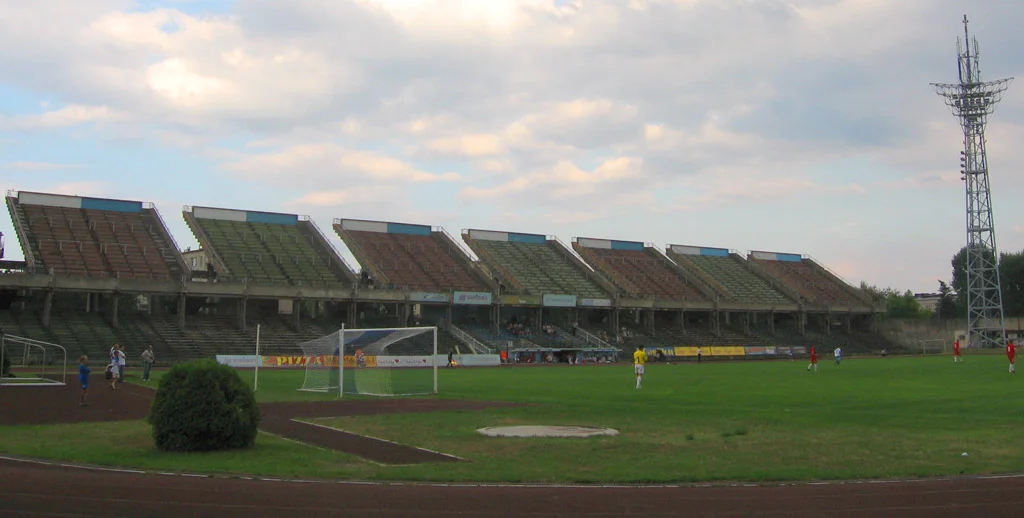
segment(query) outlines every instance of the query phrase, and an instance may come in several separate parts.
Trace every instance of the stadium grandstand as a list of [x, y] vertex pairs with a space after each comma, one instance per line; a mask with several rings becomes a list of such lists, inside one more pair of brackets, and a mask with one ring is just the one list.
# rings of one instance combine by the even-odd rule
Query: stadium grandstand
[[[346, 327], [440, 326], [439, 349], [444, 352], [517, 351], [516, 358], [570, 358], [580, 354], [603, 355], [609, 346], [708, 347], [746, 346], [755, 348], [841, 344], [853, 352], [893, 346], [871, 332], [871, 317], [879, 311], [866, 296], [811, 259], [799, 255], [752, 252], [747, 259], [727, 250], [673, 245], [665, 251], [637, 242], [576, 238], [570, 248], [553, 236], [467, 229], [458, 241], [437, 226], [345, 219], [334, 220], [334, 231], [362, 267], [353, 271], [313, 221], [300, 215], [187, 206], [181, 215], [199, 243], [199, 250], [181, 251], [151, 203], [28, 192], [10, 192], [6, 199], [15, 232], [4, 237], [8, 256], [16, 235], [24, 259], [4, 261], [0, 279], [0, 324], [6, 333], [62, 344], [71, 352], [104, 358], [112, 342], [126, 345], [131, 359], [152, 344], [161, 364], [222, 354], [248, 354], [254, 347], [258, 325], [262, 351], [271, 354], [298, 354], [297, 343]], [[371, 286], [358, 275], [364, 272], [376, 282]]]
[[647, 297], [671, 300], [698, 301], [706, 301], [713, 298], [713, 294], [706, 283], [682, 270], [657, 249], [639, 242], [633, 242], [586, 238], [575, 238], [572, 244], [577, 253], [618, 288], [632, 297], [641, 298]]
[[7, 195], [8, 209], [24, 253], [26, 267], [32, 270], [42, 270], [57, 275], [143, 279], [170, 279], [178, 276], [186, 270], [179, 254], [178, 249], [155, 207], [141, 202], [90, 198], [28, 192]]
[[801, 298], [814, 305], [829, 307], [842, 307], [846, 308], [870, 306], [871, 302], [869, 297], [811, 259], [798, 254], [752, 251], [748, 257], [751, 264], [794, 289]]
[[480, 259], [487, 264], [502, 284], [504, 293], [520, 293], [532, 295], [560, 295], [573, 296], [579, 299], [606, 299], [618, 289], [605, 281], [557, 239], [549, 239], [543, 235], [479, 230], [469, 230], [463, 233], [463, 238]]
[[492, 291], [492, 281], [443, 228], [421, 225], [347, 219], [334, 220], [333, 228], [366, 272], [371, 275], [377, 287], [428, 292], [466, 291], [473, 292]]
[[771, 277], [759, 275], [740, 255], [727, 249], [678, 245], [670, 245], [666, 252], [676, 264], [695, 275], [704, 278], [722, 298], [727, 300], [772, 307], [795, 306], [798, 299], [794, 289]]
[[207, 253], [207, 259], [220, 279], [225, 276], [260, 283], [281, 283], [299, 285], [352, 285], [355, 279], [352, 272], [319, 229], [309, 218], [296, 215], [202, 207], [186, 207], [182, 215], [201, 246]]

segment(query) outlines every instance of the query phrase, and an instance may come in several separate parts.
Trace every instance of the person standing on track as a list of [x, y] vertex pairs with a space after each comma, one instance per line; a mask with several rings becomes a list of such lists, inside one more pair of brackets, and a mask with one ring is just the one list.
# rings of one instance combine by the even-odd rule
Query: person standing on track
[[79, 377], [81, 388], [80, 406], [87, 406], [86, 399], [88, 388], [89, 378], [91, 371], [87, 364], [88, 358], [85, 354], [79, 357]]
[[142, 380], [144, 382], [148, 382], [150, 378], [150, 374], [152, 366], [155, 360], [155, 356], [153, 350], [153, 346], [149, 345], [147, 349], [141, 354], [141, 358], [143, 365], [144, 370]]
[[818, 370], [818, 363], [816, 350], [814, 346], [811, 346], [809, 351], [810, 359], [810, 363], [807, 368], [809, 372], [813, 366], [814, 371], [817, 372]]
[[961, 350], [959, 338], [954, 342], [953, 347], [954, 363], [962, 363], [963, 361], [961, 354]]
[[633, 353], [634, 365], [634, 370], [636, 377], [636, 389], [640, 389], [642, 384], [642, 378], [647, 357], [646, 353], [644, 351], [643, 346], [637, 346], [637, 350]]
[[1009, 373], [1015, 373], [1015, 356], [1016, 346], [1012, 340], [1007, 343], [1006, 349], [1006, 353], [1009, 361]]

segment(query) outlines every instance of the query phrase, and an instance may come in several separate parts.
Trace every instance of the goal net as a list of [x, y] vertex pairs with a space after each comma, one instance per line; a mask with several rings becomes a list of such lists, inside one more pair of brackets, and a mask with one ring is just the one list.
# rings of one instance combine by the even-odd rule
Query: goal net
[[404, 396], [437, 393], [437, 347], [435, 326], [412, 328], [370, 329], [342, 329], [334, 333], [299, 344], [307, 358], [304, 383], [300, 390], [381, 396]]

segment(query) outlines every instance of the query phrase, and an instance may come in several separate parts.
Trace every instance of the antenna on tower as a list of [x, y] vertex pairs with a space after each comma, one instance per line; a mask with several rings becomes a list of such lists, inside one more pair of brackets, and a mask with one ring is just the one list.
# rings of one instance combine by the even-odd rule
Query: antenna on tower
[[931, 84], [960, 121], [964, 136], [964, 148], [960, 153], [961, 171], [966, 193], [968, 339], [969, 346], [984, 347], [1002, 347], [1006, 342], [1003, 305], [991, 200], [985, 133], [988, 116], [993, 113], [995, 105], [1000, 101], [1012, 78], [982, 82], [980, 73], [978, 45], [975, 38], [972, 53], [967, 14], [963, 16], [964, 38], [962, 45], [958, 37], [958, 58], [959, 82], [955, 84]]

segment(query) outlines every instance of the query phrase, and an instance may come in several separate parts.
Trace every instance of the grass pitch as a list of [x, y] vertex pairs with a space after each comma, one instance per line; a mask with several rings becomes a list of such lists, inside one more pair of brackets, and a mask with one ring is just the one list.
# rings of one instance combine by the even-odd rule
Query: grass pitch
[[[366, 416], [318, 420], [323, 425], [461, 456], [472, 463], [383, 467], [353, 457], [263, 436], [252, 451], [194, 455], [155, 453], [145, 424], [123, 423], [0, 428], [0, 452], [179, 471], [254, 473], [260, 475], [449, 481], [514, 482], [643, 482], [760, 481], [905, 477], [1012, 472], [1024, 465], [1024, 452], [1014, 439], [1024, 421], [1019, 405], [1020, 381], [1008, 373], [1003, 356], [970, 356], [964, 364], [954, 365], [950, 356], [921, 358], [847, 359], [840, 367], [823, 360], [817, 373], [806, 371], [806, 361], [688, 363], [669, 365], [648, 365], [642, 390], [635, 389], [631, 365], [458, 369], [440, 369], [440, 398], [525, 402], [531, 406], [480, 411]], [[521, 424], [584, 425], [619, 429], [620, 436], [582, 439], [528, 439], [483, 437], [474, 431], [480, 427]], [[298, 392], [303, 372], [260, 370], [259, 401], [326, 399], [335, 396]]]

